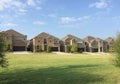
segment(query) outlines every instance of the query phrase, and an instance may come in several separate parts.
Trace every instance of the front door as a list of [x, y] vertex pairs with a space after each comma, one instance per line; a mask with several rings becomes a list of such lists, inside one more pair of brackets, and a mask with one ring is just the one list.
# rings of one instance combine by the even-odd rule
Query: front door
[[44, 51], [47, 51], [47, 45], [44, 45]]

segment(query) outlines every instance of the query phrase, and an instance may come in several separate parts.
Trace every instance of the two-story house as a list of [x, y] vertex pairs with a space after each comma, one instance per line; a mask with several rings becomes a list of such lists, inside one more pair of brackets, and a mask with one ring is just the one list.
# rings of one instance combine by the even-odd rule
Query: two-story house
[[48, 34], [44, 32], [41, 33], [30, 40], [29, 45], [29, 46], [31, 50], [31, 51], [36, 52], [38, 51], [40, 46], [41, 46], [42, 51], [47, 51], [47, 46], [50, 46], [51, 47], [51, 51], [60, 51], [60, 42], [59, 38], [56, 37], [52, 35]]
[[1, 32], [5, 34], [5, 39], [8, 43], [8, 50], [13, 51], [26, 51], [27, 47], [26, 43], [27, 45], [26, 39], [27, 41], [27, 36], [20, 33], [14, 30], [11, 29], [9, 30]]
[[99, 38], [91, 37], [93, 36], [86, 36], [88, 37], [84, 38], [84, 40], [86, 43], [86, 51], [89, 52], [106, 52], [107, 50], [107, 42]]
[[64, 50], [66, 53], [66, 47], [69, 46], [71, 48], [73, 44], [77, 45], [77, 48], [78, 52], [81, 51], [85, 51], [86, 49], [85, 50], [86, 46], [85, 48], [85, 42], [81, 39], [75, 36], [68, 34], [70, 35], [68, 35], [63, 38], [62, 39], [62, 47], [61, 47], [63, 52]]

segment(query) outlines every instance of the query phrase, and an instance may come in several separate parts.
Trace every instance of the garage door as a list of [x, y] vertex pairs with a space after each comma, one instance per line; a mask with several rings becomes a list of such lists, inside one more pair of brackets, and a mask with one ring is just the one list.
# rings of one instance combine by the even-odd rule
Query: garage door
[[58, 51], [58, 47], [51, 47], [51, 51]]
[[14, 46], [13, 49], [15, 51], [25, 51], [25, 46]]

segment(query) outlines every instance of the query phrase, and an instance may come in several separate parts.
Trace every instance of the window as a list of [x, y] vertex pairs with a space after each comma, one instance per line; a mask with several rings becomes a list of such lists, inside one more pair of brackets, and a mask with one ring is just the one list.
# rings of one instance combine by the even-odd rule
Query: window
[[57, 39], [55, 39], [54, 42], [55, 44], [59, 44], [59, 40]]
[[38, 39], [38, 42], [40, 42], [40, 39]]
[[45, 40], [44, 38], [44, 44], [48, 43], [47, 42], [46, 38]]
[[51, 43], [52, 41], [50, 38], [49, 42]]
[[70, 41], [68, 40], [66, 40], [66, 45], [69, 45], [70, 43]]

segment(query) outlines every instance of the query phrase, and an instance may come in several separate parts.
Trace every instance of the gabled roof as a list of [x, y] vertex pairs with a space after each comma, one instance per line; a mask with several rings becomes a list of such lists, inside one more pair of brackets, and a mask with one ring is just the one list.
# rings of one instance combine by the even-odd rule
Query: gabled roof
[[34, 37], [35, 38], [39, 37], [50, 38], [51, 37], [59, 40], [60, 39], [56, 37], [47, 33], [43, 32]]
[[77, 41], [81, 40], [83, 40], [73, 35], [69, 34], [60, 40], [64, 41], [69, 38], [79, 40]]
[[26, 36], [12, 29], [9, 30], [5, 31], [4, 33], [8, 34], [8, 35], [21, 36]]
[[96, 41], [101, 42], [99, 41], [104, 41], [104, 40], [100, 38], [96, 38]]
[[109, 37], [106, 39], [104, 40], [109, 43], [114, 41], [115, 40], [111, 37]]
[[90, 36], [88, 36], [84, 38], [84, 42], [85, 41], [89, 43], [93, 40], [97, 38]]

